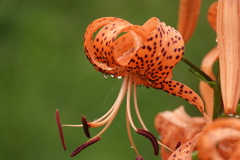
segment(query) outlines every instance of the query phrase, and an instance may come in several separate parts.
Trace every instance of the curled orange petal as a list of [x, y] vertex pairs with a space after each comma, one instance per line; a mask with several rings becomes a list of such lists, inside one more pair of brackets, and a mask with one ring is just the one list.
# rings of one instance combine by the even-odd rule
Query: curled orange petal
[[131, 60], [130, 58], [127, 66], [127, 70], [128, 70], [137, 74], [144, 81], [149, 84], [150, 87], [157, 88], [161, 88], [161, 83], [167, 76], [172, 74], [172, 70], [181, 59], [184, 53], [184, 43], [181, 34], [173, 28], [169, 26], [166, 26], [165, 22], [161, 22], [156, 18], [152, 18], [146, 22], [143, 27], [147, 29], [152, 33], [149, 38], [145, 41], [139, 49], [131, 55]]
[[178, 25], [178, 29], [179, 31], [182, 35], [185, 43], [189, 42], [188, 41], [191, 37], [195, 29], [197, 22], [199, 13], [200, 13], [201, 0], [180, 0], [179, 10]]
[[240, 120], [235, 118], [219, 118], [221, 119], [216, 119], [213, 123], [209, 124], [208, 124], [199, 137], [197, 143], [197, 147], [199, 152], [198, 155], [199, 159], [218, 160], [222, 160], [226, 159], [233, 160], [237, 160], [239, 159], [240, 151], [240, 147], [239, 143], [240, 137]]
[[202, 100], [199, 95], [192, 90], [192, 89], [185, 85], [179, 82], [172, 80], [165, 79], [162, 83], [161, 82], [162, 87], [161, 89], [170, 94], [176, 96], [180, 97], [186, 100], [191, 104], [193, 104], [204, 116], [204, 106]]
[[[90, 23], [84, 35], [84, 50], [89, 61], [93, 64], [95, 69], [106, 74], [110, 74], [114, 75], [118, 73], [117, 77], [118, 76], [122, 76], [124, 75], [124, 71], [120, 66], [119, 68], [115, 62], [113, 61], [115, 58], [113, 54], [111, 54], [110, 48], [113, 44], [113, 42], [115, 38], [123, 28], [128, 26], [132, 24], [122, 19], [113, 17], [106, 17], [104, 18], [100, 18]], [[102, 28], [99, 32], [94, 38], [93, 36], [94, 32], [96, 32], [96, 31], [101, 28]]]
[[218, 1], [217, 1], [213, 3], [212, 4], [210, 7], [209, 6], [207, 18], [210, 25], [213, 29], [215, 32], [216, 30], [216, 26], [217, 12]]
[[[212, 118], [213, 110], [213, 102], [214, 92], [212, 88], [206, 83], [202, 81], [200, 83], [199, 89], [200, 87], [200, 92], [204, 101], [206, 109], [206, 111], [209, 117]], [[215, 77], [213, 72], [212, 69], [215, 62], [218, 58], [218, 50], [216, 47], [210, 51], [204, 58], [201, 64], [201, 70], [205, 72], [208, 75], [214, 80], [216, 80], [216, 77]]]
[[[182, 144], [179, 148], [183, 149], [183, 144], [192, 139], [196, 134], [200, 132], [205, 123], [203, 118], [201, 117], [190, 117], [185, 111], [183, 106], [180, 106], [180, 107], [176, 109], [173, 111], [166, 111], [159, 113], [158, 114], [155, 118], [154, 125], [159, 134], [162, 138], [161, 137], [161, 142], [170, 148], [170, 149], [175, 150], [176, 147], [179, 142]], [[171, 152], [170, 152], [164, 148], [161, 148], [161, 153], [162, 159], [167, 159], [171, 154]]]

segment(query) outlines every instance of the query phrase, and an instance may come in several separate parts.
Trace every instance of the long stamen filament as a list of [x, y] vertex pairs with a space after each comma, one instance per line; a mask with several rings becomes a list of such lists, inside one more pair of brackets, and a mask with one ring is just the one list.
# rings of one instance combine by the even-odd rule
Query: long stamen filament
[[[109, 116], [114, 109], [115, 108], [118, 101], [118, 98], [113, 105], [109, 110], [108, 112], [103, 115], [103, 116], [92, 122], [91, 121], [91, 127], [95, 127], [92, 125], [94, 123], [95, 124], [100, 123], [101, 124], [100, 122], [101, 120], [103, 122], [102, 120], [108, 116]], [[61, 126], [74, 127], [83, 127], [83, 125], [82, 124], [76, 125], [64, 124]], [[105, 122], [104, 120], [105, 123], [102, 124], [102, 125], [103, 125], [108, 122], [109, 118], [108, 119], [107, 118]], [[95, 126], [97, 127], [102, 126], [100, 125], [97, 125], [99, 126]]]
[[[128, 81], [129, 75], [129, 73], [126, 73], [124, 76], [124, 81], [123, 79], [122, 85], [117, 98], [115, 102], [112, 107], [111, 107], [107, 113], [106, 113], [100, 118], [92, 122], [89, 122], [90, 126], [93, 127], [99, 127], [109, 122], [112, 117], [114, 118], [119, 109], [121, 105], [122, 100], [123, 100], [126, 93]], [[83, 127], [83, 125], [82, 124], [76, 125], [64, 124], [61, 126], [74, 127]]]
[[133, 79], [132, 75], [132, 73], [129, 78], [128, 84], [127, 99], [127, 103], [126, 108], [128, 119], [132, 127], [136, 132], [137, 130], [137, 129], [134, 124], [132, 119], [130, 107], [130, 100], [131, 96], [132, 84], [132, 77]]
[[116, 101], [115, 101], [114, 105], [113, 110], [108, 117], [103, 120], [99, 122], [94, 121], [94, 122], [89, 123], [91, 127], [98, 127], [103, 125], [110, 121], [111, 119], [115, 117], [120, 107], [125, 95], [127, 90], [127, 86], [129, 77], [129, 73], [126, 73], [124, 76], [124, 78], [119, 94]]
[[127, 131], [129, 139], [131, 146], [134, 150], [139, 157], [140, 155], [135, 145], [132, 137], [131, 132], [130, 123], [132, 127], [136, 132], [136, 128], [132, 120], [130, 108], [130, 100], [131, 96], [132, 82], [132, 73], [129, 78], [128, 85], [127, 102], [126, 102], [127, 104], [126, 109], [127, 107], [126, 112], [126, 121]]
[[133, 148], [137, 155], [139, 155], [139, 153], [133, 141], [133, 139], [131, 133], [130, 124], [127, 110], [126, 112], [126, 121], [127, 131], [130, 143], [131, 143], [131, 147]]
[[[116, 101], [115, 102], [115, 107], [111, 114], [106, 118], [109, 119], [107, 125], [95, 136], [91, 139], [89, 141], [93, 139], [102, 135], [107, 129], [110, 125], [114, 119], [121, 105], [121, 103], [125, 95], [127, 90], [127, 86], [129, 77], [129, 73], [126, 73], [124, 76], [124, 80], [122, 84], [121, 91], [120, 89], [119, 95]], [[95, 124], [93, 121], [91, 124], [90, 122], [91, 128], [93, 124], [94, 126]], [[98, 122], [98, 124], [103, 122], [102, 120], [102, 122]], [[104, 122], [105, 120], [106, 120], [105, 118]]]
[[[108, 116], [109, 116], [109, 115], [113, 110], [115, 107], [117, 103], [117, 99], [111, 108], [110, 108], [108, 112], [103, 115], [103, 116], [92, 122], [92, 123], [96, 123], [101, 121]], [[78, 125], [63, 124], [62, 126], [75, 127], [83, 127], [83, 125], [82, 124]]]
[[63, 126], [70, 127], [83, 127], [83, 125], [82, 124], [78, 125], [75, 125], [65, 124], [60, 125], [62, 126], [65, 127]]
[[107, 113], [106, 113], [101, 117], [93, 121], [94, 123], [99, 122], [101, 121], [109, 115], [113, 110], [115, 106], [117, 101], [115, 101], [115, 102], [112, 107], [111, 107]]
[[[134, 82], [134, 106], [136, 114], [140, 123], [144, 129], [148, 131], [148, 130], [141, 117], [138, 107], [137, 98], [136, 85], [136, 81], [135, 79]], [[134, 78], [136, 79], [136, 77]]]
[[157, 140], [158, 144], [172, 152], [174, 151], [159, 141], [158, 142]]
[[[118, 97], [115, 103], [114, 103], [112, 112], [105, 118], [106, 117], [102, 118], [100, 118], [104, 120], [94, 121], [89, 123], [91, 127], [99, 127], [104, 125], [110, 121], [110, 119], [114, 116], [115, 118], [114, 114], [115, 116], [117, 112], [121, 105], [121, 101], [119, 101], [119, 98], [122, 99], [120, 98], [122, 97]], [[124, 94], [123, 96], [123, 98], [125, 94], [126, 93], [121, 93]]]
[[[136, 80], [134, 80], [134, 105], [136, 114], [140, 123], [144, 129], [148, 131], [148, 130], [141, 117], [138, 107], [137, 98], [137, 94], [136, 89], [137, 91], [136, 87], [137, 89], [136, 85], [137, 87], [136, 82]], [[173, 152], [171, 149], [159, 141], [157, 141], [159, 145], [163, 146], [164, 147], [170, 151]]]
[[95, 136], [91, 139], [89, 141], [93, 139], [102, 135], [108, 128], [114, 119], [115, 116], [111, 118], [101, 131]]

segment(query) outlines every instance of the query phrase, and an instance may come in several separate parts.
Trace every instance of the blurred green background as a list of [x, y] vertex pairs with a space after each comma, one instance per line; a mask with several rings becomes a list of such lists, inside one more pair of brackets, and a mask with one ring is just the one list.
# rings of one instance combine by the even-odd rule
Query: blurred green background
[[[170, 25], [176, 28], [178, 15], [178, 0], [169, 1], [165, 0], [58, 0], [0, 0], [0, 109], [0, 160], [70, 160], [80, 159], [84, 160], [95, 159], [103, 160], [107, 159], [134, 159], [135, 153], [128, 140], [125, 124], [125, 101], [122, 106], [119, 113], [111, 126], [102, 136], [101, 141], [83, 151], [73, 159], [69, 156], [72, 151], [87, 140], [81, 128], [63, 128], [67, 145], [67, 151], [63, 152], [55, 120], [55, 110], [59, 109], [62, 123], [78, 124], [82, 115], [87, 115], [87, 119], [92, 121], [105, 113], [115, 101], [122, 80], [110, 78], [105, 79], [100, 72], [95, 71], [83, 52], [83, 35], [86, 28], [91, 21], [104, 16], [113, 16], [122, 18], [134, 24], [142, 24], [151, 17], [155, 16]], [[187, 112], [193, 116], [200, 115], [196, 109], [185, 101], [177, 97], [171, 96], [160, 90], [148, 89], [141, 87], [138, 91], [139, 107], [143, 118], [150, 131], [157, 137], [157, 133], [153, 126], [154, 117], [159, 111], [171, 110], [183, 104], [186, 108]], [[203, 0], [201, 12], [196, 31], [186, 47], [185, 56], [191, 60], [199, 66], [205, 54], [216, 45], [215, 34], [209, 26], [206, 18], [208, 6], [214, 1]], [[180, 62], [174, 70], [174, 79], [186, 84], [198, 92], [198, 80], [190, 74], [186, 65]], [[160, 157], [155, 157], [150, 142], [140, 135], [133, 133], [134, 140], [141, 155], [146, 159], [156, 160]], [[91, 134], [93, 135], [99, 132], [100, 128], [91, 128]]]

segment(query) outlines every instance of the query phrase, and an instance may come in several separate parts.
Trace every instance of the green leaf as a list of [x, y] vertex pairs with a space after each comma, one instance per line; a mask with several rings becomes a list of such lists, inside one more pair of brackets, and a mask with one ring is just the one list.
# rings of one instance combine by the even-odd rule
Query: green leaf
[[198, 155], [197, 157], [198, 151], [193, 151], [192, 154], [192, 160], [198, 160]]
[[209, 81], [201, 74], [196, 70], [193, 68], [189, 68], [190, 72], [193, 73], [195, 77], [199, 79], [199, 80], [209, 84], [212, 88], [217, 88], [217, 85], [215, 81]]
[[240, 104], [238, 104], [236, 111], [236, 115], [240, 116]]
[[234, 115], [230, 114], [228, 115], [224, 113], [221, 114], [220, 117], [227, 117], [225, 118], [231, 117], [240, 118], [240, 104], [238, 104], [236, 110], [236, 114]]

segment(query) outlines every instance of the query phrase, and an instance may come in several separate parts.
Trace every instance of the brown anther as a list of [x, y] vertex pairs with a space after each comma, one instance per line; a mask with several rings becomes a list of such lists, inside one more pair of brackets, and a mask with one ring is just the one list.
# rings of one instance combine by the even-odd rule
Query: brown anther
[[141, 135], [145, 137], [150, 140], [153, 146], [154, 150], [155, 157], [156, 156], [157, 156], [159, 152], [159, 148], [157, 140], [151, 132], [150, 134], [150, 132], [143, 129], [137, 129], [137, 131], [136, 132]]
[[179, 141], [176, 146], [175, 149], [176, 150], [181, 146], [181, 142]]
[[63, 131], [62, 133], [62, 128], [60, 120], [60, 118], [58, 108], [55, 113], [56, 120], [59, 132], [62, 145], [64, 150], [66, 151], [66, 145], [64, 140]]
[[82, 116], [81, 119], [84, 131], [85, 135], [89, 138], [91, 137], [89, 130], [90, 125], [88, 123], [85, 116]]
[[139, 155], [134, 157], [136, 158], [134, 159], [139, 160], [144, 160], [144, 158]]
[[88, 147], [93, 144], [97, 142], [101, 139], [100, 135], [99, 137], [97, 137], [85, 143], [80, 146], [75, 150], [74, 150], [70, 156], [72, 157], [76, 155], [81, 151], [87, 147]]

